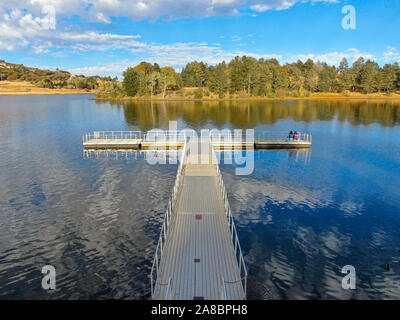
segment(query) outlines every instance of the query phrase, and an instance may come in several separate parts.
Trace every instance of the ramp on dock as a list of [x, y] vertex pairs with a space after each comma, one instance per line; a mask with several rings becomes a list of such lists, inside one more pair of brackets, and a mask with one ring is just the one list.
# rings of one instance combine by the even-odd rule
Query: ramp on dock
[[221, 299], [236, 300], [245, 299], [247, 273], [228, 203], [225, 190], [216, 161], [212, 161], [214, 152], [209, 142], [202, 140], [201, 144], [208, 143], [208, 152], [195, 145], [200, 143], [196, 140], [187, 143], [182, 159], [181, 175], [174, 204], [168, 205], [175, 208], [165, 223], [169, 225], [168, 230], [160, 235], [162, 251], [159, 262], [157, 253], [152, 273], [158, 269], [156, 281], [152, 290], [153, 299], [162, 300], [166, 299], [181, 300], [210, 300]]

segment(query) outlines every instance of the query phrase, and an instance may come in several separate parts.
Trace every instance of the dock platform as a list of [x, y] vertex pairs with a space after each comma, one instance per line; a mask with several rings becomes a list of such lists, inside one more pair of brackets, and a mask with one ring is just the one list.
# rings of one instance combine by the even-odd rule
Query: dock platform
[[172, 132], [161, 136], [145, 134], [138, 132], [96, 132], [83, 136], [84, 149], [173, 149], [180, 154], [180, 160], [173, 189], [166, 210], [150, 274], [151, 298], [157, 300], [239, 300], [246, 299], [247, 287], [247, 271], [224, 183], [221, 175], [215, 150], [229, 150], [264, 148], [310, 148], [312, 135], [302, 134], [294, 141], [281, 136], [271, 136], [271, 134], [259, 134], [251, 139], [236, 136], [221, 140], [219, 136], [214, 135], [198, 138]]
[[[173, 149], [175, 150], [183, 148], [185, 135], [174, 135], [175, 139], [171, 139], [171, 134], [159, 136], [152, 134], [133, 131], [111, 131], [109, 132], [95, 132], [92, 134], [88, 134], [83, 137], [83, 144], [86, 149], [141, 149], [145, 150], [152, 149], [159, 149], [164, 150]], [[254, 139], [250, 141], [246, 141], [245, 137], [230, 137], [227, 139], [221, 135], [210, 137], [210, 142], [213, 148], [222, 150], [239, 148], [244, 149], [281, 149], [304, 148], [310, 148], [312, 144], [312, 134], [300, 133], [298, 139], [289, 140], [286, 133], [271, 133], [262, 131], [255, 133]]]
[[232, 236], [232, 229], [229, 225], [229, 221], [225, 207], [225, 196], [222, 191], [219, 181], [220, 175], [217, 165], [213, 163], [213, 150], [210, 144], [208, 155], [193, 153], [192, 149], [197, 150], [201, 147], [192, 147], [195, 142], [188, 142], [189, 151], [183, 159], [181, 185], [176, 200], [176, 211], [172, 216], [168, 233], [158, 271], [157, 279], [154, 286], [153, 298], [159, 300], [169, 299], [178, 300], [215, 300], [219, 299], [230, 300], [238, 300], [245, 299], [244, 276], [247, 277], [243, 258], [240, 251], [240, 263], [237, 259], [238, 248], [236, 243], [236, 253]]

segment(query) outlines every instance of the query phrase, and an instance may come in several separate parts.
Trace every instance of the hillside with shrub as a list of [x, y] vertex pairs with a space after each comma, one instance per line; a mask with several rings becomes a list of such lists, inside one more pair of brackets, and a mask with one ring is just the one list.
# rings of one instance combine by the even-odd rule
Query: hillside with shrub
[[[114, 88], [114, 84], [117, 82], [117, 78], [93, 76], [89, 77], [81, 75], [73, 75], [69, 72], [56, 69], [55, 71], [47, 70], [25, 66], [21, 64], [15, 64], [0, 60], [0, 84], [5, 81], [10, 83], [17, 82], [22, 82], [27, 83], [26, 87], [30, 87], [29, 91], [32, 90], [32, 85], [39, 88], [56, 89], [75, 89], [87, 91], [92, 91], [98, 89], [104, 90], [108, 88]], [[15, 85], [15, 87], [20, 87], [20, 85]]]

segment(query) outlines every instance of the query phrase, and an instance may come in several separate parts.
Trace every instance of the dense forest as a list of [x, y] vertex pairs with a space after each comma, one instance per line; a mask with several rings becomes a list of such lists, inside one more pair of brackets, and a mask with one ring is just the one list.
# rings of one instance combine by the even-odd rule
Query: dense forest
[[[99, 93], [98, 97], [149, 96], [157, 95], [163, 98], [167, 95], [171, 94], [175, 96], [192, 96], [197, 99], [206, 96], [218, 98], [263, 97], [306, 97], [313, 93], [341, 93], [348, 96], [351, 92], [366, 93], [384, 93], [389, 95], [400, 89], [400, 68], [398, 63], [387, 64], [382, 67], [375, 62], [360, 58], [351, 65], [344, 58], [338, 67], [310, 60], [304, 62], [298, 61], [294, 63], [282, 65], [275, 59], [265, 60], [244, 56], [232, 59], [229, 63], [223, 62], [213, 66], [197, 61], [189, 63], [178, 73], [171, 67], [160, 68], [158, 64], [143, 62], [136, 66], [128, 69], [123, 73], [123, 83], [114, 90]], [[191, 91], [183, 90], [188, 87], [198, 87]]]
[[74, 76], [69, 73], [69, 72], [56, 69], [55, 71], [47, 70], [25, 66], [21, 64], [15, 64], [9, 63], [3, 60], [0, 60], [0, 81], [8, 80], [11, 81], [28, 81], [39, 87], [55, 89], [56, 88], [83, 89], [91, 90], [96, 89], [112, 89], [118, 85], [115, 84], [117, 78], [93, 76], [94, 77], [87, 77], [82, 75]]

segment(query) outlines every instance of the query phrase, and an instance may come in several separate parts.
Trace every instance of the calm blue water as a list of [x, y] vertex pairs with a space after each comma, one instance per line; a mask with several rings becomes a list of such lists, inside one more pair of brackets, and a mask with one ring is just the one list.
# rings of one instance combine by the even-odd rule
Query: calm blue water
[[[149, 165], [142, 157], [125, 159], [101, 156], [88, 159], [83, 156], [82, 134], [96, 130], [146, 130], [154, 128], [167, 128], [169, 120], [177, 120], [180, 128], [253, 128], [257, 130], [280, 131], [297, 130], [313, 133], [313, 146], [310, 152], [276, 150], [255, 152], [255, 170], [250, 176], [235, 176], [234, 165], [221, 165], [249, 273], [249, 297], [259, 299], [400, 299], [400, 103], [390, 102], [327, 101], [200, 103], [129, 103], [123, 104], [97, 103], [85, 95], [67, 96], [0, 96], [0, 299], [148, 299], [150, 291], [148, 277], [161, 223], [177, 169], [176, 165]], [[47, 264], [55, 265], [57, 273], [57, 289], [50, 293], [41, 288], [41, 268]], [[356, 290], [343, 290], [341, 268], [346, 265], [354, 265], [357, 275]], [[389, 272], [379, 266], [388, 263], [392, 266]]]

